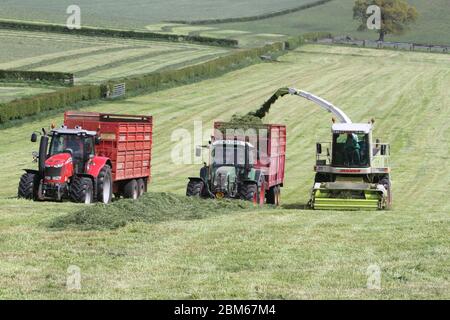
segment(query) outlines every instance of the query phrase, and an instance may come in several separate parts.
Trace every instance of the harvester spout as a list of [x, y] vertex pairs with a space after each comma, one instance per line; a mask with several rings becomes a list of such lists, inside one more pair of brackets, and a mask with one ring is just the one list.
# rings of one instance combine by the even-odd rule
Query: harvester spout
[[289, 94], [294, 95], [296, 95], [304, 98], [315, 103], [329, 112], [334, 114], [339, 120], [342, 123], [352, 123], [351, 119], [339, 108], [333, 105], [333, 104], [322, 98], [314, 95], [308, 92], [300, 90], [293, 88], [288, 88], [289, 92]]
[[305, 91], [299, 90], [295, 88], [279, 88], [257, 111], [248, 113], [261, 119], [268, 113], [272, 105], [280, 98], [284, 96], [289, 94], [299, 96], [313, 102], [336, 116], [341, 123], [352, 123], [351, 119], [339, 108], [333, 105], [333, 104], [322, 98]]

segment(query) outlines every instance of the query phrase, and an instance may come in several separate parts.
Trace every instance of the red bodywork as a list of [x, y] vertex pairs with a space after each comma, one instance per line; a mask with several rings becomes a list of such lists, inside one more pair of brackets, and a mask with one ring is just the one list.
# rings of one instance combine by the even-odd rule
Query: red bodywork
[[[231, 140], [235, 139], [242, 141], [247, 141], [253, 144], [259, 151], [254, 167], [261, 170], [264, 174], [266, 182], [266, 189], [278, 185], [282, 186], [284, 182], [285, 172], [286, 146], [286, 125], [264, 124], [253, 127], [249, 130], [243, 130], [244, 134], [234, 134], [230, 135], [226, 133], [226, 139]], [[225, 128], [230, 128], [231, 123], [221, 122], [215, 122], [214, 127], [215, 131], [214, 136], [215, 139], [223, 139], [224, 137], [220, 135], [228, 129]]]
[[88, 164], [86, 173], [91, 175], [97, 177], [101, 169], [106, 163], [110, 163], [112, 168], [113, 188], [115, 193], [118, 188], [118, 182], [134, 179], [142, 178], [149, 183], [151, 176], [151, 157], [153, 120], [151, 116], [129, 115], [121, 115], [100, 113], [84, 112], [76, 112], [70, 111], [65, 113], [64, 118], [64, 125], [71, 130], [78, 126], [85, 130], [93, 131], [97, 131], [100, 142], [95, 148], [95, 157]]

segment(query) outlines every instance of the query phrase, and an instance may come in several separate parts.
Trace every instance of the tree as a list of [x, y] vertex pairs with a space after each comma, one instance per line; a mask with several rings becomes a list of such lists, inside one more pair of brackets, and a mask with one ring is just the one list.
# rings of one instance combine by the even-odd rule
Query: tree
[[367, 29], [367, 23], [373, 14], [372, 12], [367, 13], [369, 7], [374, 5], [379, 7], [381, 10], [381, 16], [380, 27], [377, 31], [379, 35], [379, 41], [384, 41], [385, 35], [390, 34], [402, 34], [407, 29], [409, 24], [414, 23], [417, 19], [418, 13], [415, 7], [411, 6], [404, 0], [356, 0], [353, 9], [353, 19], [361, 21], [358, 30], [362, 31]]

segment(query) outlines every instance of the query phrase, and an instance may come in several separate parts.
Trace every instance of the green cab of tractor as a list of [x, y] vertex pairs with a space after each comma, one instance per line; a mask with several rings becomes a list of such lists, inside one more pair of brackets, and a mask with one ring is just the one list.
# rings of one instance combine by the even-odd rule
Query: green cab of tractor
[[197, 147], [196, 152], [197, 157], [201, 156], [202, 147], [208, 149], [209, 160], [209, 164], [205, 163], [201, 169], [199, 177], [190, 177], [186, 193], [187, 196], [195, 196], [218, 199], [229, 198], [246, 200], [258, 203], [259, 199], [258, 192], [264, 182], [262, 171], [254, 167], [256, 150], [252, 143], [236, 140], [217, 140], [206, 146]]

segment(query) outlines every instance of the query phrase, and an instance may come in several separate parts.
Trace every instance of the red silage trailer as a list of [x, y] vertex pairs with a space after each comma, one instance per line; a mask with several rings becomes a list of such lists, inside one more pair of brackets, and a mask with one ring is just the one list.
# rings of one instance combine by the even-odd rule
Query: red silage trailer
[[125, 188], [128, 183], [134, 184], [135, 179], [138, 190], [137, 196], [146, 191], [147, 185], [151, 178], [151, 164], [152, 132], [153, 124], [151, 116], [133, 115], [121, 115], [101, 113], [75, 112], [66, 112], [64, 118], [64, 123], [67, 128], [71, 128], [80, 127], [86, 130], [98, 131], [99, 143], [96, 147], [96, 155], [108, 158], [111, 160], [113, 184], [113, 192], [117, 195], [124, 195]]

